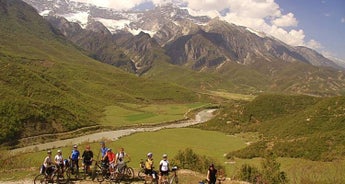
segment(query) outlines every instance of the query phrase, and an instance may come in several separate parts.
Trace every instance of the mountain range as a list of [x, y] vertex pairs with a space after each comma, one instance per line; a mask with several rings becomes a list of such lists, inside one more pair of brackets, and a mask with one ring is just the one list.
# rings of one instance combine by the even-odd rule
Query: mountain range
[[[182, 6], [172, 4], [140, 10], [116, 11], [112, 9], [97, 7], [93, 5], [75, 2], [70, 0], [24, 0], [37, 9], [38, 13], [51, 23], [55, 30], [80, 47], [88, 52], [89, 56], [102, 62], [113, 65], [124, 70], [141, 76], [164, 79], [168, 82], [173, 82], [188, 87], [211, 90], [218, 89], [235, 92], [257, 93], [265, 91], [295, 93], [315, 95], [324, 95], [341, 94], [345, 86], [344, 82], [344, 69], [315, 51], [306, 47], [298, 46], [291, 46], [271, 36], [250, 29], [225, 22], [217, 18], [211, 19], [205, 16], [192, 16], [187, 9]], [[172, 72], [178, 74], [176, 77]]]
[[[208, 130], [224, 131], [228, 134], [247, 132], [259, 132], [263, 139], [241, 150], [229, 153], [228, 158], [233, 156], [247, 158], [259, 156], [268, 145], [273, 145], [272, 149], [281, 157], [302, 157], [307, 159], [329, 161], [344, 157], [344, 116], [345, 72], [314, 51], [304, 47], [291, 47], [274, 38], [257, 33], [249, 29], [206, 17], [193, 17], [170, 22], [166, 18], [166, 22], [154, 35], [143, 32], [135, 34], [125, 30], [119, 30], [115, 32], [100, 22], [92, 21], [86, 25], [53, 15], [43, 17], [32, 7], [20, 0], [0, 0], [0, 146], [7, 145], [11, 147], [20, 146], [18, 139], [30, 137], [34, 137], [41, 142], [47, 141], [45, 135], [51, 135], [55, 139], [61, 139], [58, 133], [76, 130], [83, 127], [90, 128], [100, 128], [101, 119], [105, 117], [105, 108], [111, 106], [134, 109], [134, 105], [143, 106], [151, 104], [189, 104], [195, 102], [221, 104], [216, 118], [199, 126]], [[258, 96], [253, 100], [228, 100], [229, 91]], [[147, 11], [154, 11], [162, 7]], [[53, 1], [40, 1], [48, 3]]]
[[44, 134], [52, 134], [69, 131], [98, 124], [100, 118], [104, 116], [104, 107], [112, 105], [119, 106], [123, 103], [141, 104], [162, 103], [187, 103], [207, 100], [207, 96], [200, 94], [196, 95], [195, 91], [177, 85], [155, 80], [141, 78], [112, 66], [95, 60], [89, 57], [87, 52], [70, 42], [48, 22], [39, 15], [34, 8], [20, 0], [0, 0], [0, 134], [0, 145], [17, 145], [17, 139]]

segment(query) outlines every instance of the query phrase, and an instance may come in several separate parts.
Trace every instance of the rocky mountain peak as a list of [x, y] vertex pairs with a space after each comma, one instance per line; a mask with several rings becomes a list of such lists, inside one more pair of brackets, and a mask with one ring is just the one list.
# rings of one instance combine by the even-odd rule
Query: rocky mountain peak
[[[254, 31], [245, 27], [235, 25], [224, 21], [219, 18], [210, 19], [209, 17], [201, 16], [194, 16], [190, 14], [187, 8], [170, 4], [163, 6], [158, 6], [150, 10], [140, 11], [131, 10], [127, 11], [117, 11], [110, 9], [97, 7], [89, 4], [77, 3], [72, 1], [46, 0], [24, 0], [35, 6], [42, 15], [46, 12], [59, 16], [65, 17], [68, 21], [77, 22], [81, 27], [93, 32], [109, 34], [105, 28], [115, 35], [117, 46], [124, 48], [134, 63], [144, 63], [149, 66], [152, 61], [143, 61], [151, 57], [144, 57], [145, 53], [150, 54], [149, 49], [160, 47], [167, 49], [167, 54], [171, 57], [174, 64], [185, 64], [197, 70], [208, 66], [219, 67], [223, 66], [224, 62], [233, 62], [243, 64], [249, 64], [254, 63], [259, 60], [269, 62], [277, 61], [292, 62], [301, 62], [319, 66], [328, 66], [337, 67], [334, 63], [316, 52], [302, 47], [296, 47], [290, 46], [276, 39]], [[123, 40], [115, 34], [129, 32], [136, 36], [132, 37], [127, 35]], [[81, 29], [76, 27], [71, 32], [76, 32]], [[80, 20], [73, 20], [76, 16]], [[68, 35], [67, 31], [63, 34]]]

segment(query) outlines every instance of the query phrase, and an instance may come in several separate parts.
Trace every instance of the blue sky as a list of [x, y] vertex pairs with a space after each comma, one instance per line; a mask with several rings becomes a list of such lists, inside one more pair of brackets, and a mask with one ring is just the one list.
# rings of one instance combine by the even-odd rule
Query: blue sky
[[332, 55], [336, 57], [340, 58], [345, 61], [345, 0], [276, 0], [276, 2], [281, 8], [283, 13], [292, 12], [298, 21], [298, 27], [305, 31], [304, 32], [307, 40], [313, 39], [320, 43], [322, 48], [316, 49], [326, 55]]

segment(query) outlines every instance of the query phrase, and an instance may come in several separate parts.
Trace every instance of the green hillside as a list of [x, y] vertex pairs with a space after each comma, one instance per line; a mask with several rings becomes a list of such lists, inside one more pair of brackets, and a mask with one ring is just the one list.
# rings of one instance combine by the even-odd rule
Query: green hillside
[[345, 97], [329, 97], [321, 98], [306, 96], [272, 95], [262, 95], [250, 102], [240, 101], [230, 103], [223, 107], [218, 117], [203, 125], [200, 125], [201, 128], [217, 130], [233, 134], [244, 132], [257, 132], [262, 136], [261, 141], [252, 144], [244, 149], [235, 152], [229, 153], [229, 157], [236, 156], [244, 158], [262, 157], [266, 149], [271, 149], [281, 157], [304, 158], [312, 160], [319, 160], [328, 161], [341, 158], [345, 155], [344, 147], [345, 143]]
[[122, 102], [129, 103], [185, 103], [199, 101], [202, 97], [187, 89], [167, 83], [163, 83], [137, 77], [105, 64], [96, 61], [86, 56], [84, 52], [74, 46], [60, 35], [54, 32], [50, 25], [31, 7], [19, 0], [0, 0], [0, 7], [0, 127], [0, 143], [16, 144], [13, 140], [18, 138], [41, 134], [67, 131], [86, 126], [97, 124], [103, 115], [104, 107]]

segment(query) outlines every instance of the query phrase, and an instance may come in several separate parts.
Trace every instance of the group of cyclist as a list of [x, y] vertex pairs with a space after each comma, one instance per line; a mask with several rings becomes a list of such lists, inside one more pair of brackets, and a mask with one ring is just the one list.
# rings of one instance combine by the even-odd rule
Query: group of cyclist
[[[109, 167], [109, 172], [116, 172], [121, 170], [125, 165], [125, 157], [129, 161], [131, 160], [130, 156], [124, 150], [124, 148], [119, 148], [118, 152], [114, 153], [112, 149], [106, 147], [105, 142], [100, 142], [101, 147], [100, 149], [101, 157], [101, 161], [106, 163]], [[88, 144], [81, 156], [77, 145], [74, 145], [71, 153], [69, 156], [71, 166], [76, 168], [76, 172], [79, 172], [79, 160], [82, 160], [83, 167], [85, 167], [88, 172], [94, 158], [94, 155]], [[44, 160], [43, 165], [46, 173], [53, 173], [58, 169], [62, 169], [62, 173], [64, 168], [63, 166], [67, 164], [67, 159], [64, 159], [61, 150], [57, 150], [57, 152], [53, 160], [52, 155], [52, 151], [48, 149], [47, 154]], [[148, 152], [147, 157], [145, 164], [145, 174], [149, 177], [155, 178], [157, 174], [154, 170], [153, 154]], [[169, 162], [165, 153], [162, 159], [159, 164], [159, 182], [161, 179], [161, 177], [169, 174]]]
[[[58, 169], [62, 169], [62, 172], [64, 172], [64, 167], [67, 163], [67, 160], [63, 158], [62, 152], [61, 150], [57, 150], [57, 154], [55, 156], [53, 160], [52, 155], [52, 151], [48, 149], [47, 154], [47, 155], [44, 160], [43, 165], [43, 171], [40, 172], [46, 171], [44, 172], [48, 173], [52, 173], [58, 170]], [[90, 149], [90, 148], [89, 144], [84, 151], [81, 157], [80, 158], [80, 153], [77, 145], [74, 145], [73, 148], [71, 155], [69, 156], [70, 160], [71, 163], [73, 167], [75, 166], [77, 170], [78, 173], [79, 171], [79, 160], [82, 159], [83, 166], [84, 166], [89, 169], [92, 163], [93, 159], [93, 153]]]

